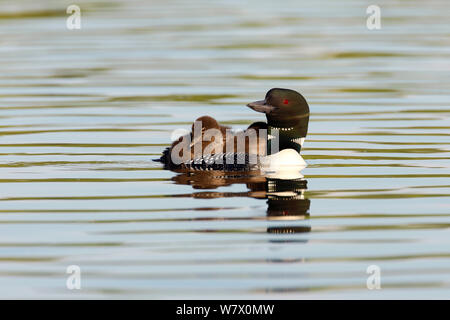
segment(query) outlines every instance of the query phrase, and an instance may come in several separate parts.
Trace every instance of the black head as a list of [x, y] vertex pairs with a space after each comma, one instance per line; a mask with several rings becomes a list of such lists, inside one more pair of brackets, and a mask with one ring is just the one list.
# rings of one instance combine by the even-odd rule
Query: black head
[[304, 136], [306, 136], [307, 129], [309, 118], [309, 107], [304, 97], [299, 93], [293, 90], [278, 88], [274, 88], [268, 91], [264, 100], [256, 101], [246, 105], [256, 111], [266, 113], [268, 124], [271, 126], [283, 128], [294, 127], [302, 127], [304, 132]]

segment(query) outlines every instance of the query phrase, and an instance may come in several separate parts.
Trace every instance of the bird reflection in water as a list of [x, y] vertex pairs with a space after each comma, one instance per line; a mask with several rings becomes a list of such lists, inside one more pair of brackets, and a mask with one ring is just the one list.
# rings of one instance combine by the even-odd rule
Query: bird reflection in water
[[[244, 192], [229, 192], [205, 191], [193, 192], [190, 196], [196, 198], [209, 199], [235, 197], [247, 197], [261, 199], [267, 199], [267, 220], [274, 221], [293, 221], [304, 220], [309, 217], [310, 204], [310, 200], [305, 197], [305, 192], [307, 188], [307, 181], [300, 173], [290, 180], [286, 177], [280, 178], [272, 176], [263, 176], [259, 171], [243, 173], [216, 171], [202, 171], [194, 172], [182, 172], [171, 179], [177, 184], [190, 185], [195, 189], [199, 190], [204, 189], [214, 189], [220, 187], [229, 186], [235, 184], [245, 184], [248, 190]], [[308, 225], [293, 225], [268, 227], [266, 232], [276, 234], [289, 234], [310, 232], [312, 228]]]

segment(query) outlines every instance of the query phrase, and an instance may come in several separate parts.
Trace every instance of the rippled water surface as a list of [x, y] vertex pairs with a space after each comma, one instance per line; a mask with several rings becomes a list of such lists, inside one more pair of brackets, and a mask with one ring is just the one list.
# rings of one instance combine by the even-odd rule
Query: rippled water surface
[[[74, 1], [5, 1], [0, 2], [0, 298], [450, 298], [449, 104], [450, 96], [450, 26], [448, 22], [449, 1], [378, 1], [382, 14], [382, 30], [368, 31], [366, 25], [368, 1], [247, 1], [245, 7], [241, 1], [75, 1], [82, 8], [82, 30], [66, 30], [66, 7]], [[261, 98], [270, 87], [291, 87], [303, 93], [311, 107], [309, 134], [302, 153], [309, 166], [302, 172], [308, 185], [300, 191], [291, 215], [283, 215], [257, 186], [237, 179], [201, 177], [197, 180], [165, 170], [153, 161], [169, 143], [172, 130], [188, 127], [194, 119], [206, 113], [237, 129], [264, 118], [244, 105]], [[80, 265], [83, 289], [70, 291], [66, 287], [68, 265]], [[381, 290], [367, 290], [367, 269], [372, 264], [381, 268]]]

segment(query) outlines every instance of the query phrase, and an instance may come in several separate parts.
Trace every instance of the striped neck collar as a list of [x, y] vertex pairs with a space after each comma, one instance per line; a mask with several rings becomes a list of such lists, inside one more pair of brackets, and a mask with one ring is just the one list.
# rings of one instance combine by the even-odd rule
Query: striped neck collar
[[[271, 154], [275, 153], [284, 149], [293, 149], [300, 153], [302, 146], [305, 137], [302, 137], [300, 131], [298, 128], [292, 127], [277, 127], [269, 125], [267, 145], [268, 145], [267, 154]], [[276, 150], [272, 153], [272, 148]]]

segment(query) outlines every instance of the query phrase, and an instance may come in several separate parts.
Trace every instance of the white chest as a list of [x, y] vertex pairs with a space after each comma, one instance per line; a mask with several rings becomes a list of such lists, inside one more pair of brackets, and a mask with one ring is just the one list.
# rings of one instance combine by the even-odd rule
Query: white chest
[[294, 179], [304, 177], [300, 172], [302, 170], [307, 166], [307, 164], [302, 157], [298, 152], [292, 149], [284, 149], [277, 153], [261, 158], [261, 170], [265, 173], [272, 176], [274, 174], [278, 177], [283, 177], [283, 179]]

